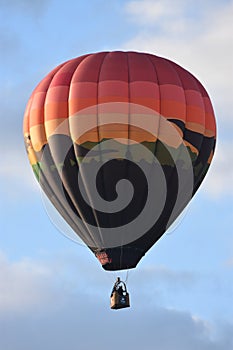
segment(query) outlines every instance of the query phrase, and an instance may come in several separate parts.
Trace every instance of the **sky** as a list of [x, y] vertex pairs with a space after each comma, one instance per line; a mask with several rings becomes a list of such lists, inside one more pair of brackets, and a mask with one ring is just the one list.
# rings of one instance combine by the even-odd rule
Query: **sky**
[[[1, 79], [0, 92], [1, 99], [0, 112], [1, 123], [0, 216], [0, 348], [6, 350], [31, 350], [100, 349], [108, 347], [114, 350], [124, 346], [131, 349], [160, 350], [231, 350], [233, 346], [233, 306], [232, 302], [233, 288], [233, 185], [233, 152], [232, 82], [233, 70], [233, 1], [227, 0], [146, 0], [90, 1], [70, 0], [0, 0], [0, 75]], [[127, 285], [131, 296], [131, 308], [117, 311], [109, 310], [109, 295], [117, 274], [105, 272], [88, 249], [66, 238], [54, 225], [49, 218], [38, 186], [29, 165], [23, 143], [22, 124], [25, 106], [32, 91], [39, 81], [58, 64], [80, 55], [104, 50], [130, 50], [148, 52], [171, 59], [190, 71], [203, 83], [211, 98], [217, 119], [218, 135], [215, 157], [203, 184], [174, 230], [163, 236], [141, 261], [138, 268], [129, 272]], [[126, 272], [121, 272], [119, 277], [126, 279]]]

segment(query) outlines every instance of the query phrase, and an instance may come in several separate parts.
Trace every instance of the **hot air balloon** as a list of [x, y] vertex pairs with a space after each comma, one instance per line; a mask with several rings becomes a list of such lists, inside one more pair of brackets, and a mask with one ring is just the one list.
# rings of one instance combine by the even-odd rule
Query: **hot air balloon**
[[216, 139], [216, 127], [214, 114], [210, 99], [204, 87], [191, 73], [172, 61], [147, 53], [114, 51], [89, 54], [69, 60], [52, 70], [37, 86], [29, 99], [24, 116], [24, 136], [28, 156], [34, 172], [43, 190], [58, 211], [75, 232], [97, 257], [105, 270], [118, 270], [134, 268], [145, 254], [167, 230], [189, 202], [203, 181], [213, 157]]

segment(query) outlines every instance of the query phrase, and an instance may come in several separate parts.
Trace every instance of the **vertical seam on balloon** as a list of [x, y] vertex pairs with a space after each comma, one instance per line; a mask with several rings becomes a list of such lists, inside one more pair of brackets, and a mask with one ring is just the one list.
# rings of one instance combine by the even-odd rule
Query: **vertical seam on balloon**
[[[159, 111], [154, 111], [154, 113], [158, 113], [159, 119], [158, 118], [158, 123], [157, 136], [159, 135], [161, 112], [161, 100], [160, 96], [161, 96], [159, 80], [158, 73], [156, 67], [156, 66], [151, 58], [151, 55], [149, 54], [145, 54], [145, 57], [146, 59], [150, 64], [157, 80], [158, 84], [159, 102]], [[157, 138], [155, 141], [154, 149], [153, 151], [153, 155], [157, 160], [156, 153], [158, 137]], [[150, 168], [149, 176], [152, 176], [152, 169]], [[153, 161], [154, 163], [154, 160]], [[146, 194], [145, 195], [146, 197]]]
[[[206, 116], [207, 114], [206, 107], [204, 99], [204, 97], [198, 84], [201, 84], [199, 81], [197, 85], [198, 86], [198, 90], [200, 93], [202, 97], [204, 108], [204, 114], [205, 118], [204, 125], [205, 129], [204, 129], [202, 137], [202, 141], [200, 147], [199, 153], [194, 165], [194, 166], [198, 164], [200, 157], [201, 159], [202, 151], [202, 147], [205, 139], [206, 123]], [[202, 179], [203, 173], [203, 169], [198, 176], [194, 185], [194, 190], [193, 194], [196, 193], [196, 192], [199, 187], [201, 183], [200, 182], [201, 177]], [[209, 99], [208, 95], [207, 96]]]
[[[174, 161], [174, 166], [169, 175], [166, 179], [167, 184], [170, 183], [170, 179], [171, 180], [174, 173], [174, 171], [177, 175], [176, 162], [176, 160], [177, 160], [179, 155], [181, 151], [181, 149], [180, 149], [178, 154], [177, 155], [177, 159], [176, 159], [174, 160], [172, 156], [168, 150], [167, 150], [172, 158], [173, 163]], [[174, 68], [169, 60], [163, 58], [163, 60], [170, 69], [170, 71], [173, 71], [180, 82], [182, 86], [184, 94], [184, 97], [185, 101], [186, 101], [185, 92], [178, 73]], [[177, 177], [177, 196], [179, 192], [179, 186], [180, 186], [178, 182], [179, 179]], [[175, 202], [172, 209], [170, 214], [171, 215], [175, 206], [176, 202], [175, 200]], [[186, 106], [186, 103], [185, 104], [185, 116], [187, 112]], [[170, 217], [170, 215], [168, 219], [166, 226], [169, 221]], [[168, 227], [165, 226], [165, 231]], [[169, 120], [168, 122], [170, 123]], [[177, 198], [176, 199], [177, 201]]]
[[[161, 119], [164, 118], [161, 111], [162, 110], [161, 95], [161, 87], [158, 70], [157, 71], [156, 62], [151, 58], [154, 57], [149, 54], [147, 56], [152, 65], [152, 66], [154, 69], [155, 74], [157, 78], [158, 83], [159, 101], [159, 120], [157, 132], [157, 139], [155, 144], [154, 155], [157, 160], [157, 158], [156, 153], [157, 155], [157, 149], [158, 141], [161, 142], [159, 138], [160, 132], [161, 123]], [[156, 60], [158, 60], [164, 59], [155, 55]], [[165, 177], [166, 183], [168, 183], [168, 182]], [[161, 216], [163, 212], [162, 210], [161, 214]], [[165, 232], [165, 227], [164, 230]], [[151, 247], [151, 244], [150, 245]]]
[[[85, 217], [84, 219], [83, 214], [80, 210], [79, 207], [75, 205], [75, 207], [77, 211], [82, 219], [82, 222], [84, 222], [84, 225], [91, 238], [96, 246], [97, 248], [98, 246], [98, 242], [95, 237], [92, 233], [90, 228], [89, 227], [88, 223], [85, 222]], [[74, 147], [74, 143], [72, 139], [72, 145], [74, 154], [76, 159], [77, 167], [77, 172], [78, 170], [81, 177], [85, 188], [85, 191], [90, 203], [91, 203], [91, 200], [89, 196], [88, 189], [87, 190], [88, 187], [85, 181], [85, 177], [83, 175], [81, 171], [79, 171], [79, 166], [78, 164], [76, 152]], [[87, 55], [83, 57], [83, 58], [79, 63], [75, 69], [72, 75], [73, 78], [73, 76], [78, 69], [80, 64], [86, 60], [90, 55]], [[98, 219], [94, 210], [92, 206], [90, 206], [92, 213], [98, 227]], [[69, 112], [68, 114], [68, 121], [69, 129], [70, 131], [70, 127]], [[70, 81], [70, 85], [69, 94], [70, 96], [71, 83]], [[70, 137], [71, 139], [71, 135], [70, 133]], [[71, 200], [73, 204], [74, 204], [72, 200]], [[72, 82], [72, 77], [71, 80]]]
[[[65, 213], [70, 219], [71, 221], [74, 225], [74, 227], [78, 228], [79, 232], [81, 233], [83, 232], [79, 229], [79, 225], [77, 225], [75, 220], [70, 216], [69, 211], [67, 211], [66, 207], [59, 199], [55, 193], [54, 194], [54, 195], [57, 199], [57, 201]], [[62, 67], [66, 65], [66, 64], [71, 61], [68, 61], [64, 63], [57, 72], [56, 72], [51, 80], [46, 92], [46, 96], [49, 89], [52, 81], [55, 76], [60, 70]], [[53, 161], [54, 161], [51, 151], [49, 143], [47, 138], [47, 146], [49, 151], [49, 155], [50, 155]], [[73, 203], [73, 202], [68, 192], [66, 190], [67, 196], [69, 196], [71, 202]], [[62, 180], [58, 171], [56, 170], [61, 182], [62, 182]], [[45, 112], [44, 110], [44, 114], [45, 116]], [[77, 208], [76, 210], [78, 211]], [[46, 97], [45, 98], [46, 101]], [[44, 106], [45, 108], [45, 105]]]
[[[130, 106], [131, 100], [131, 90], [130, 92], [131, 87], [130, 83], [131, 83], [130, 71], [129, 54], [128, 52], [125, 52], [126, 57], [127, 61], [127, 68], [128, 86], [128, 103], [127, 101], [128, 107], [128, 126], [127, 124], [128, 132], [128, 143], [126, 153], [126, 157], [128, 156], [130, 145], [129, 147], [130, 138], [131, 117], [130, 119], [131, 108]], [[128, 166], [126, 162], [126, 178], [130, 177], [129, 176], [129, 164]], [[121, 265], [122, 263], [122, 254], [121, 256]], [[123, 254], [123, 252], [120, 253]], [[123, 236], [122, 239], [123, 241]], [[135, 54], [136, 56], [136, 53]], [[124, 224], [124, 221], [123, 222]], [[121, 245], [122, 247], [122, 244]]]
[[[127, 63], [126, 66], [127, 70], [128, 86], [128, 100], [127, 104], [128, 108], [127, 110], [128, 112], [127, 131], [128, 131], [127, 135], [128, 139], [128, 143], [126, 151], [126, 160], [129, 150], [130, 131], [131, 120], [130, 119], [130, 95], [131, 97], [130, 90], [130, 71], [129, 56], [128, 52], [125, 52], [124, 54], [126, 58]], [[122, 268], [123, 250], [123, 246], [122, 244], [123, 240], [123, 236], [121, 236], [120, 253], [120, 268]], [[129, 173], [128, 162], [126, 162], [126, 173], [125, 175], [127, 180]], [[123, 217], [121, 217], [121, 225], [123, 220]]]
[[[166, 59], [166, 61], [173, 72], [174, 72], [178, 79], [180, 83], [183, 90], [184, 98], [185, 102], [184, 106], [185, 104], [185, 128], [183, 132], [183, 140], [185, 135], [187, 116], [187, 103], [186, 92], [182, 79], [179, 74], [179, 73], [176, 68], [176, 65], [172, 62], [171, 61]], [[182, 202], [182, 208], [179, 212], [174, 221], [176, 220], [184, 208], [188, 203], [185, 203], [185, 206]], [[181, 152], [182, 145], [181, 145], [177, 158], [178, 159]], [[178, 179], [178, 190], [177, 197], [179, 193], [179, 186], [180, 188], [179, 180], [179, 176]], [[176, 170], [177, 173], [176, 166], [176, 162], [175, 165], [173, 172], [172, 170], [172, 173]], [[175, 202], [172, 212], [173, 212], [174, 207], [176, 206], [176, 202]], [[182, 144], [186, 147], [183, 143], [182, 141]], [[171, 173], [170, 177], [170, 179], [172, 175]], [[194, 184], [191, 185], [194, 186]], [[192, 162], [191, 163], [192, 165]], [[176, 199], [177, 201], [177, 198]]]
[[[63, 202], [62, 204], [55, 193], [55, 196], [63, 209], [67, 214], [70, 218], [71, 220], [78, 229], [78, 232], [80, 232], [79, 225], [77, 225], [76, 221], [73, 220], [68, 211], [67, 212], [65, 205], [64, 207]], [[60, 70], [62, 68], [68, 63], [71, 61], [66, 61], [53, 76], [50, 82], [46, 91], [45, 102], [46, 100], [47, 94], [51, 85], [52, 82], [56, 75]], [[50, 147], [47, 136], [46, 131], [45, 132], [47, 140], [47, 144], [46, 147], [48, 147], [49, 153], [53, 161], [55, 161], [54, 160]], [[69, 191], [66, 191], [67, 195], [70, 199], [70, 201], [74, 204], [73, 201], [70, 196], [68, 192]], [[61, 182], [62, 184], [62, 180], [58, 171], [57, 172]], [[44, 105], [44, 117], [45, 115], [45, 103]], [[76, 209], [77, 211], [78, 212], [79, 212], [75, 205], [74, 205]], [[67, 117], [68, 119], [68, 114]], [[45, 118], [44, 121], [45, 123]]]
[[[30, 131], [30, 124], [31, 108], [33, 100], [33, 96], [34, 97], [33, 95], [27, 105], [28, 111], [27, 126], [28, 134], [30, 145], [33, 151], [33, 154], [35, 158], [37, 161], [38, 164], [39, 162], [39, 160], [36, 153], [32, 143]], [[24, 137], [26, 136], [24, 135], [23, 135]], [[43, 149], [43, 146], [42, 147]], [[32, 168], [32, 165], [31, 166]]]
[[[45, 93], [44, 101], [43, 106], [43, 122], [41, 124], [42, 127], [46, 138], [46, 145], [48, 144], [48, 140], [44, 124], [45, 108], [45, 103], [47, 92], [51, 83], [51, 82], [53, 79], [53, 78], [59, 70], [65, 63], [62, 65], [58, 66], [59, 68], [51, 77], [46, 90]], [[31, 109], [34, 96], [34, 92], [35, 93], [37, 88], [35, 88], [33, 92], [33, 94], [31, 102], [29, 112], [28, 110], [29, 116], [28, 120], [29, 126], [28, 125], [29, 135], [30, 133], [30, 123]], [[38, 160], [38, 156], [37, 158], [36, 153], [33, 147], [32, 147], [35, 154], [37, 160]], [[38, 87], [40, 83], [36, 86]], [[43, 146], [42, 147], [43, 149]]]
[[[154, 71], [157, 78], [158, 84], [159, 100], [159, 112], [158, 110], [159, 116], [159, 120], [157, 132], [157, 139], [155, 143], [154, 155], [156, 156], [157, 142], [159, 139], [160, 122], [161, 118], [161, 92], [159, 78], [158, 72], [156, 66], [156, 64], [152, 59], [150, 54], [146, 55], [146, 56], [151, 63], [153, 68], [154, 68]], [[157, 57], [156, 58], [157, 60]]]
[[126, 54], [127, 62], [128, 78], [128, 126], [127, 124], [128, 130], [128, 147], [129, 147], [130, 131], [131, 120], [130, 119], [130, 111], [131, 95], [130, 90], [131, 86], [130, 85], [131, 81], [130, 76], [130, 71], [129, 58], [129, 54], [128, 52], [124, 53]]
[[[83, 176], [82, 177], [82, 172], [79, 172], [79, 166], [78, 163], [74, 145], [74, 142], [71, 137], [70, 118], [70, 109], [69, 98], [71, 90], [71, 84], [73, 77], [75, 73], [79, 68], [80, 64], [86, 60], [90, 55], [89, 54], [82, 57], [84, 58], [79, 62], [74, 70], [71, 78], [69, 87], [67, 105], [68, 103], [68, 114], [67, 118], [68, 120], [69, 136], [72, 142], [72, 146], [73, 152], [75, 156], [77, 167], [77, 172], [81, 173], [80, 174], [84, 184], [85, 184], [85, 180]], [[84, 218], [83, 214], [79, 208], [79, 206], [75, 204], [69, 194], [69, 197], [75, 208], [79, 214], [86, 230], [86, 232], [88, 232], [94, 244], [98, 245], [97, 242]], [[86, 189], [86, 194], [88, 195], [88, 191]], [[94, 214], [93, 212], [93, 214], [96, 220], [96, 218]], [[86, 188], [86, 185], [83, 186]]]
[[[206, 128], [206, 109], [204, 100], [199, 84], [201, 85], [199, 81], [191, 74], [188, 72], [193, 80], [197, 89], [198, 93], [199, 92], [203, 107], [204, 113], [204, 121], [203, 119], [204, 129], [203, 134], [199, 134], [202, 136], [198, 151], [198, 155], [196, 159], [192, 164], [193, 168], [193, 170], [198, 163], [201, 156], [201, 152], [204, 140], [205, 140], [205, 136], [204, 136]], [[195, 191], [196, 185], [201, 177], [203, 172], [201, 172], [197, 179], [196, 183], [194, 181], [194, 186], [193, 191]], [[185, 125], [185, 131], [188, 130]], [[195, 176], [194, 179], [195, 181]]]
[[[155, 158], [157, 159], [156, 155], [157, 153], [157, 148], [159, 139], [160, 129], [160, 125], [161, 119], [163, 116], [161, 114], [161, 109], [162, 105], [161, 100], [161, 87], [160, 89], [161, 84], [160, 84], [158, 71], [156, 67], [156, 64], [151, 57], [151, 55], [147, 55], [148, 60], [150, 61], [154, 70], [156, 78], [157, 78], [158, 83], [159, 101], [159, 119], [157, 133], [157, 139], [155, 143], [154, 154]], [[156, 57], [156, 61], [158, 59], [157, 55]]]
[[[92, 233], [90, 228], [89, 230], [89, 226], [88, 223], [85, 222], [85, 219], [81, 220], [83, 221], [86, 229], [89, 234], [89, 238], [90, 236], [95, 245], [99, 248], [99, 245], [97, 240], [93, 234]], [[92, 202], [90, 196], [89, 197], [88, 187], [85, 181], [85, 177], [83, 176], [82, 172], [79, 172], [83, 182], [85, 189], [85, 191], [90, 203]], [[98, 223], [98, 219], [94, 209], [91, 205], [90, 208], [96, 223], [96, 226], [98, 229], [99, 232]], [[83, 214], [82, 213], [76, 205], [75, 206], [75, 207], [81, 218], [83, 218]], [[77, 169], [78, 167], [78, 163], [75, 150], [74, 148], [74, 144], [72, 141], [73, 147], [73, 149], [75, 156], [77, 164]], [[89, 57], [91, 55], [86, 55], [80, 63], [79, 61], [79, 64]], [[79, 65], [78, 65], [73, 73], [74, 75], [77, 69], [78, 69]], [[100, 240], [102, 241], [101, 237], [100, 235]], [[71, 200], [73, 204], [74, 204], [72, 200]], [[70, 126], [70, 123], [69, 124]], [[70, 130], [70, 127], [69, 128]]]
[[[99, 70], [97, 82], [97, 92], [96, 90], [97, 94], [96, 96], [97, 104], [97, 115], [96, 113], [97, 119], [97, 128], [98, 142], [99, 146], [100, 144], [100, 137], [98, 125], [99, 117], [99, 90], [100, 76], [104, 63], [105, 59], [109, 53], [110, 52], [106, 52], [104, 56], [103, 57], [102, 61], [100, 65]], [[101, 160], [102, 162], [102, 158], [100, 155]]]
[[176, 67], [171, 61], [167, 60], [166, 61], [173, 72], [174, 72], [178, 79], [180, 83], [183, 90], [183, 92], [185, 103], [184, 102], [185, 108], [185, 129], [186, 129], [187, 113], [187, 103], [186, 94], [186, 90], [184, 86], [183, 82], [180, 76], [178, 70], [177, 72]]
[[[205, 137], [204, 136], [206, 128], [206, 109], [202, 93], [199, 86], [198, 87], [197, 79], [194, 77], [188, 71], [188, 73], [193, 80], [194, 82], [198, 92], [200, 93], [204, 109], [204, 122], [203, 120], [205, 130], [203, 132], [202, 137], [199, 148], [198, 153], [198, 155], [195, 161], [193, 162], [192, 163], [193, 168], [194, 170], [196, 163], [197, 165], [201, 154], [201, 151]], [[193, 185], [193, 191], [195, 191], [196, 184], [195, 181], [194, 182]], [[181, 83], [184, 90], [185, 91], [182, 79], [180, 78]], [[186, 122], [185, 124], [184, 137], [185, 135], [186, 130], [188, 130], [186, 127]], [[201, 177], [202, 173], [201, 171], [200, 176], [199, 175], [197, 181], [198, 183], [198, 179]], [[193, 177], [194, 175], [193, 181], [195, 178], [194, 173], [193, 171]], [[173, 62], [174, 67], [176, 67], [176, 66]], [[186, 115], [186, 121], [187, 119], [187, 113]], [[174, 68], [175, 70], [177, 69], [175, 68]], [[185, 137], [184, 138], [185, 140]]]
[[[46, 138], [46, 145], [48, 144], [48, 140], [47, 135], [45, 129], [44, 123], [45, 107], [45, 103], [47, 92], [53, 78], [59, 70], [62, 65], [60, 65], [58, 70], [51, 76], [49, 83], [45, 92], [45, 94], [43, 106], [43, 122], [41, 124], [42, 127]], [[28, 118], [28, 129], [30, 137], [31, 137], [30, 132], [30, 128], [31, 110], [32, 104], [36, 91], [36, 90], [40, 84], [40, 82], [34, 90], [32, 94], [32, 98], [28, 112], [29, 117]], [[35, 157], [39, 163], [39, 160], [37, 156], [34, 148], [32, 144], [33, 143], [31, 143]], [[43, 150], [43, 146], [44, 146], [43, 144], [42, 148]]]
[[[101, 163], [103, 161], [101, 153], [101, 143], [99, 129], [99, 106], [99, 91], [100, 75], [106, 58], [109, 53], [110, 52], [106, 52], [105, 55], [104, 55], [101, 63], [99, 69], [97, 81], [96, 100], [97, 101], [96, 110], [97, 128], [96, 126], [98, 138], [99, 158]], [[98, 225], [98, 230], [100, 239], [103, 245], [102, 249], [103, 247], [104, 249], [104, 241], [103, 236], [101, 232], [101, 229]], [[95, 208], [93, 208], [93, 214], [96, 218], [97, 223], [98, 222], [98, 218], [96, 216], [95, 212]], [[104, 194], [106, 191], [104, 181], [103, 180], [102, 186], [103, 184], [103, 188]], [[104, 178], [104, 173], [103, 166], [102, 167], [103, 176]], [[108, 221], [109, 223], [109, 218]]]
[[185, 103], [184, 102], [185, 108], [185, 121], [184, 126], [185, 124], [185, 129], [183, 134], [184, 136], [186, 128], [187, 114], [187, 105], [186, 90], [183, 83], [182, 79], [179, 74], [180, 73], [176, 70], [176, 66], [171, 62], [172, 61], [166, 60], [168, 64], [171, 69], [172, 70], [174, 71], [180, 83], [183, 90], [184, 97]]
[[[67, 118], [66, 116], [68, 129], [69, 134], [68, 136], [70, 139], [72, 143], [72, 146], [71, 144], [73, 154], [75, 155], [75, 153], [73, 141], [71, 137], [70, 129], [69, 116], [69, 99], [71, 84], [72, 78], [74, 73], [79, 65], [87, 56], [83, 56], [83, 58], [74, 69], [72, 75], [70, 79], [70, 82], [68, 86], [67, 103]], [[79, 209], [78, 204], [77, 206], [76, 201], [73, 200], [69, 193], [70, 192], [66, 190], [66, 192], [71, 202], [74, 206], [76, 210], [80, 216], [81, 217], [83, 216]], [[88, 225], [87, 227], [84, 219], [84, 225], [88, 232], [89, 232], [88, 227]], [[76, 60], [77, 59], [73, 59], [66, 62], [67, 65], [68, 63]], [[65, 189], [65, 187], [61, 178], [62, 183], [64, 187]], [[90, 232], [90, 236], [93, 238], [91, 234]], [[80, 230], [79, 231], [79, 233], [82, 233]], [[83, 219], [82, 222], [83, 224]], [[78, 168], [78, 165], [77, 166]], [[59, 175], [60, 177], [60, 174]], [[75, 222], [76, 224], [76, 221]]]
[[[56, 67], [54, 70], [54, 74], [52, 76], [51, 74], [50, 81], [48, 83], [46, 91], [44, 91], [45, 93], [44, 101], [43, 106], [43, 122], [41, 124], [43, 128], [44, 133], [46, 138], [47, 144], [48, 142], [48, 140], [46, 132], [44, 123], [45, 109], [45, 103], [48, 90], [52, 81], [54, 77], [60, 69], [61, 68], [66, 64], [64, 63], [60, 65], [59, 65], [56, 71]], [[34, 94], [36, 91], [36, 90], [40, 84], [43, 80], [37, 85], [38, 86], [34, 89], [33, 93], [33, 97], [34, 99]], [[31, 113], [31, 110], [32, 102], [30, 108], [29, 113]], [[45, 76], [44, 80], [46, 78]], [[32, 100], [33, 102], [33, 99]]]

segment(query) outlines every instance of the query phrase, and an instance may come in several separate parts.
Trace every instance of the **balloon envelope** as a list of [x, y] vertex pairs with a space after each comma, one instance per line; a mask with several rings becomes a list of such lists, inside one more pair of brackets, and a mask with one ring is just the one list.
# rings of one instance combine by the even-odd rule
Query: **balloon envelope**
[[134, 52], [102, 52], [74, 58], [58, 66], [43, 79], [34, 90], [28, 102], [24, 118], [24, 136], [29, 159], [35, 174], [43, 190], [59, 212], [75, 232], [94, 253], [106, 270], [117, 270], [135, 267], [147, 250], [163, 235], [194, 195], [204, 178], [211, 162], [215, 148], [216, 132], [214, 112], [208, 95], [201, 83], [190, 73], [172, 61], [154, 55]]

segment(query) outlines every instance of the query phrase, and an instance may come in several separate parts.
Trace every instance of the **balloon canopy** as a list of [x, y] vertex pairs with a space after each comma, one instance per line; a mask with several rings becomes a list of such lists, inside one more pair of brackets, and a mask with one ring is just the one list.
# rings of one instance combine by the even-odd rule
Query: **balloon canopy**
[[182, 211], [198, 189], [206, 174], [213, 156], [216, 139], [216, 127], [214, 114], [211, 102], [206, 91], [199, 81], [189, 72], [170, 60], [146, 53], [116, 51], [90, 54], [69, 60], [52, 70], [37, 86], [29, 99], [24, 116], [24, 135], [28, 156], [35, 174], [43, 190], [58, 211], [75, 232], [97, 257], [106, 270], [117, 270], [134, 268], [143, 256], [166, 231]]

